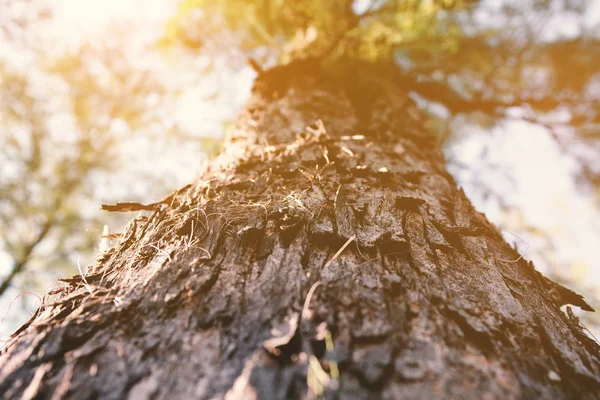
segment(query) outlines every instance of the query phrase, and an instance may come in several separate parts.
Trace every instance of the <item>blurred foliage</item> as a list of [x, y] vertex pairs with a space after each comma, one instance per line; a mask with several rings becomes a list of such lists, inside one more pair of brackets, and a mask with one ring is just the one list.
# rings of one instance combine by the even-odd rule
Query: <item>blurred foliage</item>
[[[123, 148], [132, 148], [139, 139], [144, 143], [165, 141], [190, 142], [192, 138], [182, 139], [179, 130], [166, 117], [174, 100], [172, 90], [152, 65], [125, 46], [127, 32], [114, 25], [110, 40], [80, 43], [64, 48], [54, 47], [45, 34], [44, 25], [53, 15], [41, 1], [0, 2], [0, 255], [10, 258], [7, 266], [1, 258], [0, 267], [9, 269], [0, 273], [0, 296], [15, 288], [10, 294], [14, 298], [18, 292], [29, 291], [41, 293], [59, 277], [77, 273], [77, 268], [86, 268], [79, 261], [93, 258], [105, 224], [117, 230], [129, 219], [128, 215], [107, 215], [99, 210], [99, 194], [105, 198], [110, 189], [130, 197], [150, 196], [153, 192], [161, 194], [177, 181], [158, 173], [152, 175], [153, 166], [151, 160], [140, 174], [139, 170], [130, 171], [127, 181], [143, 180], [143, 189], [135, 193], [121, 190], [129, 183], [117, 181], [119, 175], [127, 174], [136, 158], [127, 159]], [[31, 306], [33, 298], [23, 297], [22, 306]], [[0, 324], [8, 307], [4, 302], [0, 314]]]
[[[322, 57], [335, 50], [338, 55], [350, 56], [372, 60], [391, 59], [397, 46], [407, 44], [418, 47], [426, 43], [431, 47], [455, 51], [462, 29], [449, 16], [448, 12], [465, 8], [473, 1], [459, 0], [436, 0], [372, 1], [360, 10], [361, 2], [342, 0], [322, 1], [318, 0], [298, 1], [293, 2], [280, 0], [184, 0], [179, 5], [177, 14], [168, 22], [165, 33], [159, 44], [164, 47], [180, 44], [190, 49], [201, 50], [206, 40], [216, 37], [227, 27], [230, 31], [243, 37], [240, 48], [251, 52], [259, 47], [266, 47], [284, 62], [301, 57]], [[265, 54], [270, 58], [274, 54]]]

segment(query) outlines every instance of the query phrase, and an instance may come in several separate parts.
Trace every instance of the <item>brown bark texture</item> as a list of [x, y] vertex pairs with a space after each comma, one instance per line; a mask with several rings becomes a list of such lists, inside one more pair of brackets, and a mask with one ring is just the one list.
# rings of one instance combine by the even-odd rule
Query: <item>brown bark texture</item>
[[546, 279], [504, 241], [498, 229], [477, 212], [446, 170], [442, 154], [425, 128], [420, 113], [408, 94], [391, 79], [369, 75], [367, 68], [343, 74], [328, 73], [315, 62], [304, 61], [266, 71], [257, 78], [252, 97], [229, 134], [223, 151], [199, 181], [150, 206], [154, 211], [131, 222], [114, 248], [101, 256], [85, 275], [68, 278], [62, 292], [49, 297], [26, 325], [18, 331], [0, 359], [0, 398], [149, 399], [286, 399], [318, 397], [348, 399], [600, 399], [600, 347], [584, 333], [576, 317], [561, 312], [560, 305], [571, 304], [592, 310], [579, 295]]

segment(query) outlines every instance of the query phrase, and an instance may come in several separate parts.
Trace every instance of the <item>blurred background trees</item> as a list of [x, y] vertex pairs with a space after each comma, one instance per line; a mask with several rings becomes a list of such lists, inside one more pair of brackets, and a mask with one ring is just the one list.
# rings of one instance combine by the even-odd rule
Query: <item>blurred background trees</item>
[[[5, 1], [0, 4], [0, 197], [0, 280], [1, 312], [0, 337], [7, 337], [18, 322], [24, 319], [59, 277], [72, 275], [92, 259], [99, 248], [104, 225], [117, 230], [130, 218], [126, 215], [100, 214], [99, 202], [128, 198], [141, 199], [156, 196], [187, 182], [198, 169], [203, 152], [202, 142], [185, 139], [171, 117], [178, 86], [166, 81], [159, 57], [148, 50], [146, 44], [130, 36], [130, 29], [121, 22], [109, 26], [109, 35], [73, 38], [74, 32], [64, 32], [60, 24], [68, 22], [53, 5], [34, 1]], [[183, 144], [195, 158], [186, 160], [174, 156]], [[163, 165], [159, 172], [155, 167], [156, 163]]]
[[[398, 65], [403, 72], [399, 78], [429, 117], [429, 125], [446, 154], [451, 172], [469, 196], [539, 270], [586, 295], [593, 307], [600, 308], [600, 209], [600, 0], [497, 1], [379, 0], [286, 1], [276, 0], [89, 1], [0, 0], [0, 320], [0, 339], [6, 338], [40, 300], [29, 291], [41, 296], [59, 277], [73, 274], [90, 263], [110, 238], [100, 239], [106, 225], [116, 233], [131, 216], [100, 213], [98, 204], [125, 200], [150, 202], [189, 182], [200, 172], [203, 161], [215, 151], [224, 127], [247, 97], [255, 73], [248, 63], [249, 59], [265, 68], [300, 57], [321, 57], [327, 61], [354, 59]], [[586, 314], [589, 327], [599, 322]]]

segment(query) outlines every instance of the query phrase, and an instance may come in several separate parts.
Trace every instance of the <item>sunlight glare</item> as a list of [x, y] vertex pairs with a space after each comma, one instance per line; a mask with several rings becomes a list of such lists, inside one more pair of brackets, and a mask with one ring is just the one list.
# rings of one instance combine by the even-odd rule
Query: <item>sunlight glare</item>
[[61, 21], [61, 27], [62, 33], [68, 35], [72, 34], [84, 36], [101, 33], [107, 26], [117, 23], [132, 23], [138, 25], [143, 21], [144, 28], [155, 27], [171, 15], [175, 5], [175, 1], [153, 0], [105, 0], [101, 1], [95, 0], [46, 0], [56, 19]]

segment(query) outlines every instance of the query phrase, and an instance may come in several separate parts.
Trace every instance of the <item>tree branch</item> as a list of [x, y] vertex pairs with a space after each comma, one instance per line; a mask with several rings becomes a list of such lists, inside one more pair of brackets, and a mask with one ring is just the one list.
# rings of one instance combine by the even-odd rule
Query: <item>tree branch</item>
[[[328, 57], [330, 54], [346, 36], [348, 33], [358, 26], [361, 21], [366, 18], [372, 16], [382, 13], [387, 9], [383, 6], [377, 9], [374, 8], [375, 4], [376, 3], [372, 3], [370, 7], [360, 15], [354, 15], [354, 18], [351, 18], [348, 26], [340, 31], [329, 44], [329, 45], [316, 56], [316, 58], [322, 60]], [[351, 9], [349, 13], [353, 15]]]
[[271, 13], [271, 1], [269, 0], [263, 0], [263, 8], [265, 21], [265, 25], [267, 33], [271, 36], [273, 36], [274, 29], [273, 28], [273, 23]]
[[545, 112], [549, 112], [557, 108], [562, 105], [572, 108], [584, 104], [592, 105], [599, 102], [579, 100], [577, 98], [569, 97], [561, 98], [557, 96], [551, 97], [520, 97], [510, 101], [505, 101], [500, 99], [486, 98], [475, 96], [469, 99], [465, 98], [459, 94], [447, 84], [439, 81], [417, 81], [417, 77], [410, 75], [406, 75], [400, 78], [400, 83], [406, 88], [415, 92], [429, 100], [441, 103], [453, 113], [463, 113], [479, 111], [489, 114], [494, 114], [497, 109], [503, 109], [511, 107], [516, 107], [529, 106], [538, 111]]
[[0, 297], [7, 290], [15, 276], [22, 272], [29, 261], [31, 257], [36, 246], [46, 237], [54, 223], [55, 219], [53, 214], [53, 216], [47, 219], [41, 230], [38, 234], [36, 238], [26, 246], [22, 257], [14, 262], [13, 267], [9, 274], [4, 279], [0, 285]]

